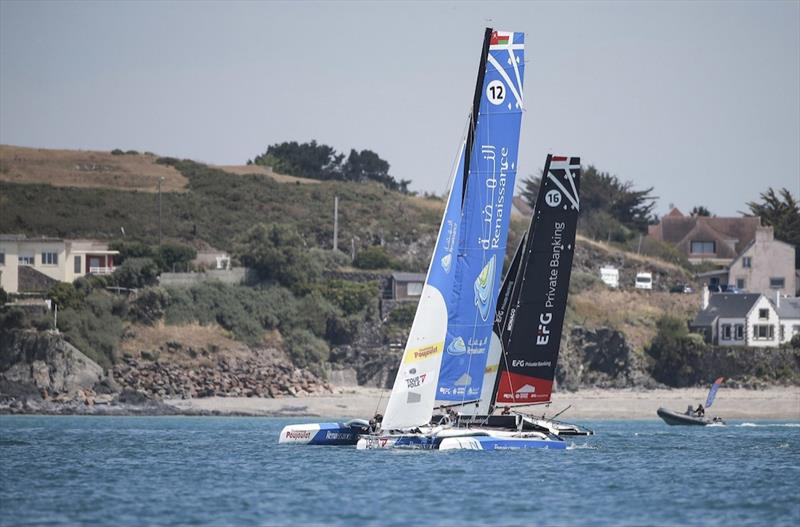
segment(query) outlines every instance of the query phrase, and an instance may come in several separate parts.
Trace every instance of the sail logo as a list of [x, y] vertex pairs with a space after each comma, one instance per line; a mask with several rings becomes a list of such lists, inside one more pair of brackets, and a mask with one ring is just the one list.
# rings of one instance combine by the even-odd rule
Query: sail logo
[[457, 356], [465, 354], [467, 350], [466, 345], [462, 337], [459, 336], [454, 339], [447, 348], [447, 352], [451, 355]]
[[542, 313], [539, 318], [538, 333], [537, 332], [536, 345], [547, 345], [549, 342], [550, 334], [550, 330], [549, 325], [553, 319], [552, 313]]
[[452, 254], [447, 253], [444, 257], [442, 257], [440, 261], [442, 268], [445, 272], [445, 273], [449, 273], [451, 268], [452, 260]]
[[490, 312], [491, 296], [494, 283], [496, 261], [496, 257], [494, 254], [478, 275], [474, 283], [474, 301], [482, 320], [485, 322], [489, 319]]
[[545, 195], [545, 202], [551, 207], [556, 207], [560, 205], [562, 200], [562, 195], [558, 190], [554, 189], [549, 191]]
[[515, 391], [513, 395], [513, 399], [518, 401], [521, 400], [527, 400], [535, 398], [536, 389], [533, 385], [527, 384]]
[[[578, 158], [569, 158], [561, 156], [553, 156], [550, 165], [547, 176], [547, 185], [551, 182], [556, 186], [558, 190], [552, 189], [545, 194], [545, 202], [552, 207], [560, 205], [563, 197], [567, 199], [574, 210], [580, 210], [580, 200], [577, 189], [575, 185], [575, 178], [578, 174], [580, 170], [580, 162]], [[567, 204], [564, 204], [564, 210], [568, 209]], [[559, 194], [556, 199], [555, 194]]]

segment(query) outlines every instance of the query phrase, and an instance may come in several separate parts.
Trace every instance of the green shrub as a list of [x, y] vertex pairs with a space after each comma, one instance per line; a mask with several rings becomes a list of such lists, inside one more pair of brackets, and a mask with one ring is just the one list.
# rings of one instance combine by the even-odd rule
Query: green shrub
[[328, 345], [325, 341], [317, 337], [309, 331], [304, 329], [296, 329], [286, 333], [284, 342], [285, 349], [296, 366], [309, 369], [316, 374], [321, 376], [325, 376], [325, 371], [321, 364], [328, 361], [330, 352]]
[[383, 246], [371, 246], [358, 252], [354, 262], [354, 266], [361, 269], [375, 270], [376, 269], [387, 269], [395, 267], [395, 263], [391, 256], [386, 251]]
[[193, 248], [185, 245], [173, 243], [163, 243], [157, 250], [158, 257], [157, 262], [162, 271], [188, 271], [190, 262], [197, 256], [197, 251]]
[[569, 290], [569, 294], [577, 294], [583, 291], [585, 291], [603, 283], [595, 274], [578, 271], [573, 271], [571, 275]]
[[72, 308], [78, 308], [82, 304], [84, 296], [72, 283], [58, 282], [50, 288], [46, 296], [53, 301], [57, 305], [59, 309]]
[[583, 234], [595, 240], [608, 241], [623, 243], [634, 236], [634, 232], [626, 227], [609, 213], [602, 210], [598, 210], [583, 214], [579, 219], [578, 229]]
[[9, 301], [8, 293], [1, 287], [0, 288], [0, 308], [1, 306]]
[[110, 367], [116, 360], [123, 329], [121, 318], [114, 313], [119, 310], [120, 300], [103, 291], [93, 291], [86, 298], [81, 309], [69, 308], [59, 312], [59, 328], [69, 342], [89, 357], [105, 368]]
[[388, 319], [389, 324], [410, 328], [415, 316], [417, 308], [417, 303], [407, 302], [396, 306], [389, 314]]
[[128, 315], [132, 321], [148, 325], [152, 325], [159, 321], [164, 316], [166, 309], [170, 302], [170, 297], [166, 290], [162, 288], [147, 288], [139, 293], [139, 294], [130, 304]]
[[156, 284], [159, 272], [156, 264], [151, 258], [127, 258], [122, 265], [117, 268], [111, 276], [114, 283], [118, 286], [128, 288], [140, 288], [150, 286]]
[[324, 297], [343, 311], [345, 315], [350, 315], [367, 309], [376, 299], [378, 294], [377, 285], [373, 282], [362, 283], [342, 280], [330, 280], [319, 285], [318, 289]]
[[121, 149], [117, 148], [111, 151], [112, 156], [113, 155], [123, 155], [126, 153]]
[[244, 266], [253, 268], [263, 280], [274, 281], [289, 288], [296, 293], [307, 291], [312, 283], [318, 280], [322, 271], [320, 264], [312, 258], [302, 238], [294, 227], [280, 224], [258, 224], [249, 229], [244, 235], [237, 240], [235, 247], [235, 254]]
[[800, 333], [793, 335], [790, 341], [791, 346], [796, 349], [800, 349]]

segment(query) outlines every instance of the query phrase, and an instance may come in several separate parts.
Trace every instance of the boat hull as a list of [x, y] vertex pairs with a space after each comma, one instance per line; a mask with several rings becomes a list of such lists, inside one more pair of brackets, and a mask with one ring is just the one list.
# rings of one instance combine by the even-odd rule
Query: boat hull
[[361, 450], [382, 449], [441, 450], [499, 450], [522, 449], [565, 449], [567, 444], [556, 436], [537, 433], [516, 433], [485, 429], [449, 429], [439, 433], [429, 434], [365, 435], [360, 438], [356, 448]]
[[712, 424], [717, 425], [724, 424], [723, 420], [701, 417], [697, 417], [672, 411], [662, 407], [657, 410], [657, 415], [667, 424], [673, 426], [707, 426]]
[[369, 424], [363, 420], [354, 420], [342, 423], [313, 423], [288, 425], [282, 429], [278, 443], [285, 444], [312, 445], [339, 446], [344, 445], [355, 445], [358, 441], [360, 435], [369, 432]]
[[496, 438], [495, 437], [481, 437], [447, 438], [442, 440], [439, 446], [438, 450], [507, 450], [530, 449], [556, 449], [561, 450], [566, 449], [566, 442], [562, 441], [547, 439], [511, 438]]

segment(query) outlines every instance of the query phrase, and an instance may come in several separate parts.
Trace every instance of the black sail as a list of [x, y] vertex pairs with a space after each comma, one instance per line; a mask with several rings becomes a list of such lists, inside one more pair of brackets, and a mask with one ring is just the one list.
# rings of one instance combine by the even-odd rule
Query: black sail
[[580, 158], [548, 155], [518, 272], [510, 298], [510, 306], [504, 314], [499, 334], [503, 349], [495, 390], [495, 404], [538, 404], [550, 401], [559, 350], [575, 245], [576, 230], [579, 211]]

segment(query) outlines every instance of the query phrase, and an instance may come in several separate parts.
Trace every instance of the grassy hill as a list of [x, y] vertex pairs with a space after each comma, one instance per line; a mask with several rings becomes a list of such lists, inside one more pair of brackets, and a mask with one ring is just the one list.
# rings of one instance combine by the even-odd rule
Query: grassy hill
[[[340, 247], [348, 248], [352, 237], [361, 248], [383, 240], [390, 252], [408, 268], [425, 270], [444, 205], [441, 200], [410, 196], [373, 184], [311, 180], [277, 174], [267, 167], [253, 166], [214, 167], [192, 161], [141, 154], [114, 155], [102, 152], [40, 150], [0, 146], [0, 232], [67, 237], [88, 237], [111, 240], [120, 238], [123, 226], [127, 237], [153, 243], [158, 239], [158, 197], [153, 191], [158, 177], [166, 177], [162, 187], [162, 230], [164, 238], [199, 246], [206, 243], [222, 249], [231, 249], [234, 239], [256, 223], [289, 223], [301, 233], [308, 247], [330, 248], [332, 243], [334, 195], [340, 199]], [[592, 328], [607, 326], [623, 331], [634, 348], [641, 353], [656, 333], [656, 320], [666, 314], [690, 319], [700, 301], [696, 295], [671, 295], [665, 292], [674, 283], [691, 281], [691, 274], [682, 266], [649, 256], [639, 256], [613, 244], [594, 241], [578, 235], [567, 323]], [[621, 291], [609, 291], [597, 278], [600, 265], [614, 265], [620, 269]], [[648, 292], [633, 291], [633, 276], [644, 269], [654, 274], [657, 291]], [[163, 324], [154, 339], [179, 339], [184, 333], [182, 324]], [[513, 218], [508, 247], [513, 250], [527, 226], [527, 219]], [[262, 325], [252, 324], [259, 332]]]
[[332, 242], [334, 196], [340, 196], [340, 246], [347, 247], [352, 237], [358, 246], [365, 246], [382, 239], [399, 254], [399, 246], [434, 237], [443, 205], [441, 201], [418, 198], [391, 191], [377, 184], [360, 184], [341, 182], [320, 182], [276, 174], [262, 167], [214, 167], [190, 161], [139, 154], [113, 155], [109, 153], [36, 150], [2, 146], [0, 155], [0, 232], [67, 237], [120, 238], [123, 227], [127, 237], [150, 242], [157, 240], [159, 231], [158, 198], [153, 192], [158, 176], [167, 178], [162, 187], [162, 214], [161, 227], [164, 238], [191, 243], [204, 241], [223, 249], [229, 249], [234, 238], [258, 222], [292, 224], [302, 233], [308, 245], [329, 248]]

